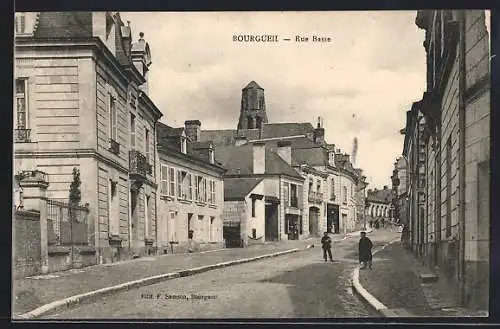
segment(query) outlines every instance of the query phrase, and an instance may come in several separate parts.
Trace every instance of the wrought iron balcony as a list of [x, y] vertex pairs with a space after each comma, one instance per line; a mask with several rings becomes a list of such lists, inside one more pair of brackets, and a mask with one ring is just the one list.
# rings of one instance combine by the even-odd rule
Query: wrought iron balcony
[[321, 203], [323, 200], [323, 193], [318, 192], [314, 192], [310, 191], [308, 195], [308, 201], [314, 203]]
[[131, 150], [129, 153], [129, 175], [134, 179], [142, 181], [146, 180], [147, 176], [150, 172], [151, 166], [147, 161], [146, 157], [137, 150]]
[[120, 150], [120, 144], [114, 140], [112, 139], [110, 139], [109, 142], [109, 150], [113, 153], [117, 155], [119, 154]]
[[31, 129], [14, 129], [14, 142], [17, 143], [27, 143], [31, 142]]

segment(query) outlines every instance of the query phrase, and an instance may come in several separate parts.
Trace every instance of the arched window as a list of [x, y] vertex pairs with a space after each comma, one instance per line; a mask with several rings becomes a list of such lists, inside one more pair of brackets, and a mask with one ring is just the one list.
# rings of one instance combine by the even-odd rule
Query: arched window
[[247, 127], [248, 129], [252, 129], [254, 128], [253, 125], [253, 118], [250, 116], [248, 116], [247, 119]]
[[262, 119], [259, 115], [257, 118], [256, 116], [256, 128], [260, 129], [262, 124]]

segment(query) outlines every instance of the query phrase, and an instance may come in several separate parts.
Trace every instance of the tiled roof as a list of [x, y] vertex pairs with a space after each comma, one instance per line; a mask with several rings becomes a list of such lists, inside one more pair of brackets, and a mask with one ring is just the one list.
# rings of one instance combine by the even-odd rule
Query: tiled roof
[[258, 85], [255, 81], [251, 81], [244, 89], [243, 87], [243, 90], [248, 89], [254, 88], [257, 89], [264, 89]]
[[[240, 146], [233, 146], [217, 147], [216, 158], [227, 170], [226, 175], [235, 175], [239, 174], [244, 175], [249, 175], [253, 174], [253, 154], [252, 145], [244, 145]], [[292, 177], [303, 178], [278, 155], [268, 147], [266, 147], [265, 172], [267, 174], [284, 174]]]
[[247, 195], [264, 179], [258, 177], [240, 178], [234, 178], [230, 177], [224, 179], [224, 201], [237, 200], [244, 200]]
[[92, 12], [73, 12], [70, 11], [66, 12], [40, 12], [37, 30], [35, 32], [35, 38], [47, 38], [92, 37], [93, 33], [92, 28]]
[[326, 164], [325, 151], [322, 149], [317, 147], [315, 148], [306, 149], [304, 148], [296, 149], [292, 148], [292, 164], [294, 165], [307, 164], [311, 166], [322, 166]]
[[281, 137], [301, 135], [311, 134], [315, 131], [313, 127], [310, 123], [272, 123], [268, 124], [263, 124], [263, 133], [262, 138], [268, 138]]
[[381, 190], [376, 190], [368, 191], [367, 194], [367, 200], [370, 201], [385, 203], [390, 203], [392, 200], [393, 195], [391, 189], [383, 189]]
[[184, 131], [184, 127], [175, 128], [164, 124], [160, 122], [158, 122], [157, 126], [157, 130], [158, 138], [160, 139], [166, 137], [180, 137]]

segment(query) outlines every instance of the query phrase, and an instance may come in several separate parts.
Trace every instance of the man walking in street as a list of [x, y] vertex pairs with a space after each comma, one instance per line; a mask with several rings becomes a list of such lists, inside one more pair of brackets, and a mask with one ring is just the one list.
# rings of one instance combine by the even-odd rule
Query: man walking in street
[[372, 249], [373, 245], [370, 239], [366, 236], [366, 232], [361, 232], [361, 237], [359, 241], [359, 262], [363, 265], [360, 269], [365, 269], [368, 264], [369, 269], [372, 269]]
[[324, 235], [321, 240], [323, 252], [323, 257], [326, 263], [327, 261], [327, 254], [328, 252], [328, 256], [331, 262], [333, 262], [332, 255], [331, 246], [332, 248], [332, 241], [330, 237], [327, 232], [324, 232]]

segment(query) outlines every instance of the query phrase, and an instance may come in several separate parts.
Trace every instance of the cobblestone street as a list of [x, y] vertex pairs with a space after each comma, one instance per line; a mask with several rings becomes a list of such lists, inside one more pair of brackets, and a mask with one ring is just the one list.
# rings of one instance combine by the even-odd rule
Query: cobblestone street
[[[176, 279], [157, 284], [102, 298], [99, 301], [45, 317], [55, 319], [110, 318], [196, 318], [303, 317], [327, 318], [342, 317], [371, 317], [378, 316], [373, 310], [353, 294], [350, 281], [353, 267], [357, 265], [357, 261], [353, 256], [357, 246], [358, 238], [354, 237], [350, 239], [334, 242], [334, 263], [325, 263], [322, 258], [321, 249], [317, 247], [273, 259], [259, 261], [212, 271], [184, 278]], [[397, 236], [390, 231], [378, 236], [375, 232], [372, 238], [377, 246]]]

